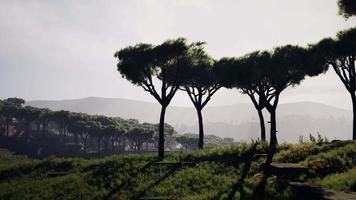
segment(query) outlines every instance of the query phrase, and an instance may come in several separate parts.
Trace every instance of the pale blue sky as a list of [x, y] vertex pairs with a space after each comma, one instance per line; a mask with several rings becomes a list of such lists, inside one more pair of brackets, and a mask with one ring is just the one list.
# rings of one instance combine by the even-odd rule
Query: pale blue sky
[[[315, 42], [324, 37], [334, 36], [336, 32], [356, 25], [356, 19], [345, 20], [337, 14], [336, 0], [218, 0], [169, 0], [75, 1], [42, 1], [28, 0], [24, 1], [8, 0], [0, 0], [0, 99], [15, 96], [29, 100], [38, 99], [70, 99], [90, 96], [117, 97], [149, 101], [156, 101], [139, 87], [133, 86], [116, 72], [116, 61], [113, 56], [116, 50], [140, 42], [159, 43], [169, 38], [186, 37], [190, 41], [207, 41], [206, 50], [217, 59], [223, 56], [239, 56], [258, 49], [269, 49], [276, 46], [290, 43], [302, 45]], [[350, 109], [350, 99], [337, 77], [331, 72], [318, 78], [308, 79], [295, 89], [287, 90], [282, 97], [281, 102], [314, 101]], [[217, 105], [249, 102], [248, 98], [235, 91], [221, 90], [213, 99], [210, 105]], [[173, 101], [173, 105], [191, 106], [189, 100], [184, 93], [179, 93]]]

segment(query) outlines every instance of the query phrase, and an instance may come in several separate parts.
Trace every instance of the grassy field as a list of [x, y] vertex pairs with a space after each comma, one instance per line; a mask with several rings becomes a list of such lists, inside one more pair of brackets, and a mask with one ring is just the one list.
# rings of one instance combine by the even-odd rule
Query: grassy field
[[[265, 199], [298, 199], [298, 191], [288, 184], [282, 184], [274, 177], [270, 177], [265, 180], [261, 179], [262, 165], [265, 161], [265, 157], [255, 157], [256, 154], [260, 155], [266, 153], [266, 144], [260, 144], [256, 145], [242, 144], [228, 147], [207, 149], [189, 154], [176, 153], [168, 154], [164, 160], [158, 162], [155, 158], [156, 154], [150, 154], [115, 156], [92, 160], [78, 159], [50, 158], [43, 160], [30, 160], [25, 157], [13, 155], [5, 150], [0, 150], [0, 199], [116, 199], [150, 199], [154, 198], [179, 199], [254, 199], [259, 198], [263, 187], [263, 195]], [[336, 143], [319, 145], [310, 143], [291, 145], [281, 144], [274, 158], [274, 162], [283, 162], [298, 163], [310, 169], [306, 176], [296, 177], [301, 182], [321, 186], [324, 190], [352, 192], [356, 192], [356, 143], [350, 142], [340, 142]]]

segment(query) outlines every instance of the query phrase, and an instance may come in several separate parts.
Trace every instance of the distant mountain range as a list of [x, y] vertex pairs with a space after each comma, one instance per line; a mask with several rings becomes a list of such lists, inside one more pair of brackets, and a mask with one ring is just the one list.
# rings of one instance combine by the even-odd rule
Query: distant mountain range
[[[287, 103], [278, 105], [277, 118], [278, 122], [277, 126], [279, 141], [297, 142], [300, 135], [306, 136], [310, 133], [314, 135], [318, 133], [331, 139], [347, 139], [351, 138], [352, 123], [351, 124], [352, 115], [351, 111], [323, 104], [311, 102], [299, 102], [295, 103]], [[69, 100], [42, 100], [30, 101], [25, 104], [36, 107], [48, 108], [54, 110], [67, 110], [75, 112], [82, 112], [90, 114], [97, 114], [109, 116], [118, 116], [124, 118], [132, 118], [137, 119], [143, 122], [158, 123], [160, 111], [160, 105], [158, 104], [140, 101], [116, 98], [108, 98], [88, 97], [88, 98]], [[250, 139], [259, 137], [259, 127], [257, 114], [252, 104], [237, 104], [233, 105], [206, 107], [203, 112], [204, 121], [206, 134], [213, 134], [224, 137], [232, 137], [236, 140], [242, 140], [249, 141]], [[167, 110], [166, 118], [166, 122], [174, 126], [179, 133], [184, 133], [188, 132], [193, 133], [197, 133], [197, 120], [195, 108], [185, 107], [170, 106]], [[265, 112], [265, 118], [268, 122], [268, 114]]]

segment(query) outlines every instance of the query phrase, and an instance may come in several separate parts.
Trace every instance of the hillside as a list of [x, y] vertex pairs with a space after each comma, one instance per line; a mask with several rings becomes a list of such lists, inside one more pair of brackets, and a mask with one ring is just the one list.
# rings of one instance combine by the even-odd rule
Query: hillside
[[19, 162], [17, 157], [12, 158], [5, 151], [0, 151], [0, 167], [4, 159], [7, 164], [15, 163], [10, 167], [0, 168], [0, 199], [146, 199], [230, 199], [258, 199], [263, 193], [265, 200], [272, 199], [276, 200], [293, 199], [321, 199], [325, 195], [343, 195], [356, 197], [343, 192], [355, 192], [356, 176], [356, 161], [351, 157], [356, 154], [355, 142], [346, 141], [337, 143], [318, 145], [309, 143], [294, 145], [285, 145], [280, 147], [274, 158], [275, 162], [291, 162], [296, 163], [309, 169], [306, 177], [302, 178], [298, 177], [293, 178], [308, 185], [301, 187], [297, 185], [281, 183], [271, 176], [266, 182], [262, 181], [261, 173], [263, 158], [257, 160], [254, 155], [266, 152], [265, 144], [253, 145], [237, 145], [229, 147], [208, 149], [188, 154], [174, 153], [169, 155], [162, 161], [155, 160], [155, 156], [150, 154], [130, 155], [120, 155], [97, 159], [86, 160], [82, 159], [69, 159], [51, 158], [43, 160], [29, 160], [25, 162]]
[[[352, 112], [350, 111], [318, 103], [307, 102], [292, 103], [280, 104], [278, 108], [278, 130], [280, 134], [279, 139], [282, 141], [296, 142], [301, 134], [306, 136], [310, 133], [314, 134], [319, 133], [331, 139], [346, 139], [350, 138]], [[54, 110], [67, 110], [75, 112], [83, 112], [91, 114], [98, 114], [110, 116], [119, 116], [123, 118], [134, 118], [144, 122], [157, 123], [160, 111], [160, 107], [158, 104], [139, 101], [115, 98], [106, 98], [91, 97], [81, 99], [69, 100], [49, 101], [43, 100], [27, 102], [27, 105], [38, 107], [45, 107]], [[234, 105], [206, 107], [204, 111], [205, 128], [206, 134], [213, 134], [225, 137], [232, 137], [238, 140], [250, 140], [250, 138], [257, 138], [259, 134], [259, 128], [257, 115], [252, 105], [248, 104], [236, 104]], [[174, 126], [177, 131], [181, 133], [188, 132], [196, 132], [197, 126], [196, 112], [193, 108], [170, 106], [167, 111], [166, 121]], [[268, 120], [266, 113], [265, 118]]]

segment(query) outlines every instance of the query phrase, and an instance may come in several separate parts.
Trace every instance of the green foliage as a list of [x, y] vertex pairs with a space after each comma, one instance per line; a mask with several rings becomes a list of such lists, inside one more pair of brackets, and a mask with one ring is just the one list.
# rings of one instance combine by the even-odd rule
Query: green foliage
[[79, 175], [69, 175], [67, 176], [49, 179], [22, 179], [20, 184], [14, 180], [10, 182], [1, 184], [0, 191], [1, 200], [2, 199], [24, 200], [25, 199], [46, 199], [50, 200], [55, 199], [97, 199], [97, 195], [100, 193], [92, 193], [92, 187], [85, 182], [83, 178]]
[[274, 157], [274, 160], [280, 162], [299, 162], [304, 160], [309, 156], [319, 154], [319, 153], [329, 151], [350, 144], [351, 146], [354, 145], [352, 141], [335, 141], [337, 142], [329, 143], [310, 143], [292, 144], [294, 145], [288, 144], [284, 144], [280, 145], [279, 144], [278, 151]]
[[311, 171], [312, 175], [317, 176], [324, 176], [328, 174], [345, 171], [355, 166], [356, 166], [356, 144], [348, 144], [346, 146], [331, 150], [327, 152], [323, 152], [316, 155], [312, 155], [306, 158], [303, 164], [308, 167]]
[[[260, 182], [262, 166], [265, 158], [251, 160], [255, 154], [262, 154], [266, 152], [268, 146], [265, 142], [258, 144], [243, 144], [233, 145], [221, 148], [216, 147], [197, 151], [189, 154], [177, 153], [168, 153], [165, 159], [158, 161], [153, 154], [137, 154], [114, 156], [93, 160], [52, 158], [41, 161], [34, 161], [16, 164], [11, 167], [0, 170], [0, 199], [131, 199], [138, 199], [142, 197], [161, 197], [174, 196], [180, 199], [231, 199], [238, 199], [243, 195], [248, 199], [254, 195], [255, 189]], [[294, 145], [281, 144], [275, 157], [282, 159], [294, 159], [287, 156], [287, 152], [297, 155], [295, 159], [301, 159], [302, 163], [314, 170], [314, 176], [323, 174], [324, 179], [312, 179], [316, 183], [320, 183], [322, 186], [336, 190], [354, 190], [356, 144], [352, 142], [339, 142], [320, 146], [310, 143]], [[265, 199], [295, 199], [293, 190], [285, 184], [281, 184], [273, 178], [268, 178], [266, 185]], [[304, 152], [309, 148], [317, 148], [317, 151], [307, 151], [310, 155], [305, 155], [296, 151]], [[353, 167], [353, 169], [344, 173], [329, 175], [337, 171], [344, 171]], [[320, 160], [325, 160], [322, 165], [316, 165]], [[52, 174], [60, 174], [57, 176], [48, 176]]]
[[0, 149], [0, 170], [9, 169], [7, 168], [12, 168], [21, 164], [25, 164], [28, 163], [33, 162], [33, 160], [28, 158], [25, 156], [20, 155], [16, 155], [9, 151], [5, 149]]
[[324, 187], [327, 188], [338, 191], [355, 192], [356, 192], [356, 168], [354, 168], [342, 173], [338, 173], [330, 175], [327, 176], [322, 179], [318, 179], [317, 181], [313, 181], [318, 184], [319, 184]]
[[310, 155], [316, 154], [320, 152], [321, 148], [322, 147], [320, 147], [314, 143], [302, 143], [304, 144], [299, 144], [289, 145], [288, 148], [280, 148], [278, 153], [274, 156], [274, 159], [279, 162], [298, 162], [303, 160]]
[[348, 17], [355, 16], [356, 14], [356, 1], [352, 0], [338, 0], [339, 12], [339, 14], [345, 17], [346, 18], [350, 18]]

